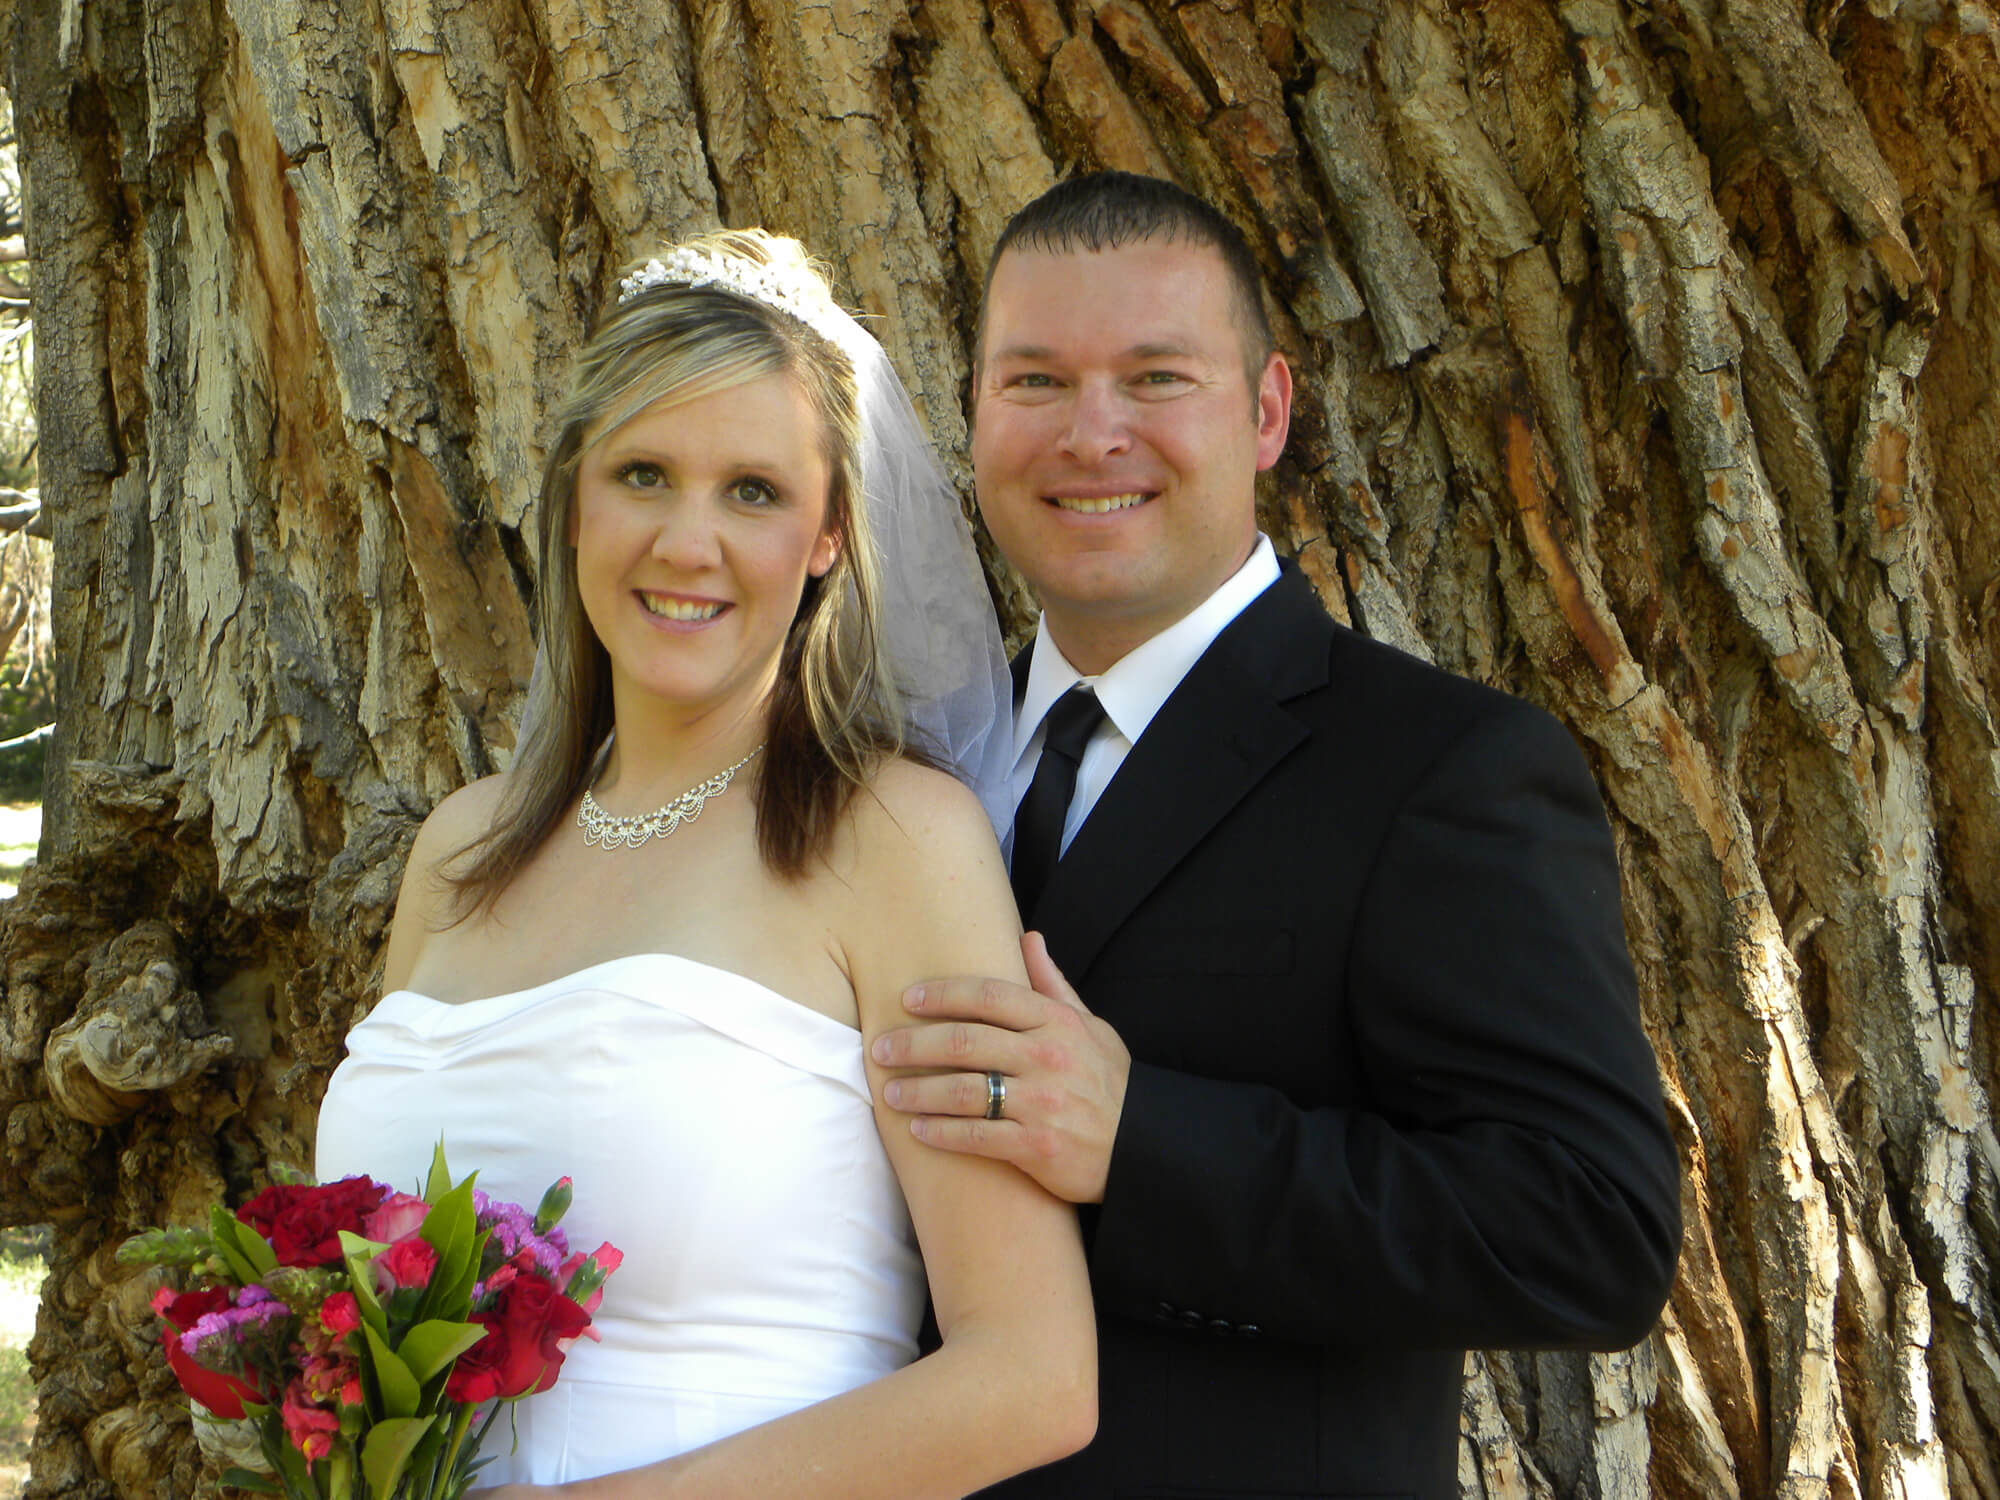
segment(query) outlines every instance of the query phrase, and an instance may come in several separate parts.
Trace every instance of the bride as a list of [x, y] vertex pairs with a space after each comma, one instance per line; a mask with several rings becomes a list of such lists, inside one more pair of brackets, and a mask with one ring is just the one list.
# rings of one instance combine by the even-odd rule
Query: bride
[[[743, 230], [686, 242], [628, 276], [578, 362], [541, 491], [539, 624], [545, 657], [514, 768], [447, 797], [414, 841], [385, 962], [385, 996], [352, 1032], [319, 1116], [317, 1172], [419, 1183], [436, 1141], [491, 1194], [532, 1204], [557, 1175], [574, 1177], [573, 1240], [616, 1243], [626, 1260], [553, 1390], [522, 1402], [514, 1453], [496, 1430], [493, 1500], [556, 1485], [578, 1500], [650, 1496], [957, 1496], [1079, 1448], [1095, 1428], [1095, 1348], [1085, 1272], [1074, 1215], [1010, 1166], [928, 1149], [871, 1100], [884, 1078], [864, 1057], [864, 1039], [900, 1022], [903, 987], [938, 973], [1020, 975], [1019, 928], [992, 828], [972, 791], [922, 760], [974, 760], [1005, 680], [995, 642], [948, 624], [988, 610], [957, 510], [878, 346], [839, 310], [795, 242]], [[915, 1360], [927, 1276], [943, 1345]], [[895, 549], [936, 552], [885, 568], [877, 549], [890, 530]]]

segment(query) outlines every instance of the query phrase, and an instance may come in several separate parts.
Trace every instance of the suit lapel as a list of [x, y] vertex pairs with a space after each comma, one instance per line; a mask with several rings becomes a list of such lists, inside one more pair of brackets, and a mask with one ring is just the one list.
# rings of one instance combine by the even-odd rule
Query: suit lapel
[[1130, 914], [1277, 763], [1307, 737], [1307, 729], [1282, 706], [1289, 699], [1326, 682], [1329, 636], [1334, 627], [1303, 579], [1288, 564], [1283, 575], [1219, 635], [1163, 706], [1103, 793], [1053, 873], [1035, 912], [1022, 917], [1043, 932], [1056, 959], [1073, 981], [1088, 970], [1105, 943]]

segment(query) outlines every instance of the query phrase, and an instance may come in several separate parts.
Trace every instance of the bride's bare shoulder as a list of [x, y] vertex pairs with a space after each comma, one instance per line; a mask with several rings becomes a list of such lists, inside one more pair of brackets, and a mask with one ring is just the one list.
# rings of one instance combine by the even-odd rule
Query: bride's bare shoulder
[[482, 778], [452, 792], [436, 805], [423, 822], [409, 851], [404, 884], [408, 888], [411, 875], [432, 879], [443, 872], [451, 858], [493, 828], [506, 793], [508, 777], [503, 773]]
[[855, 798], [854, 813], [858, 838], [864, 857], [886, 858], [905, 864], [955, 863], [970, 856], [999, 855], [995, 836], [981, 803], [971, 790], [950, 774], [898, 756], [884, 761], [875, 772], [864, 795]]
[[402, 988], [431, 934], [448, 928], [461, 913], [458, 895], [447, 879], [458, 857], [495, 825], [506, 792], [507, 776], [500, 774], [480, 779], [450, 794], [433, 809], [420, 828], [408, 854], [384, 962], [384, 989]]
[[872, 1034], [902, 1017], [899, 996], [912, 981], [949, 974], [991, 974], [1012, 978], [1018, 970], [1020, 929], [996, 837], [978, 797], [950, 775], [902, 760], [882, 766], [867, 795], [855, 798], [856, 862], [844, 889], [850, 895], [844, 937], [864, 1032]]

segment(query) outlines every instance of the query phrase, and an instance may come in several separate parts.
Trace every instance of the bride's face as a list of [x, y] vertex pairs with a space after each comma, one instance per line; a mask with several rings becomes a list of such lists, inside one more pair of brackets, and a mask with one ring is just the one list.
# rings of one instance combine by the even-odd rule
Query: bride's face
[[692, 400], [650, 407], [611, 432], [591, 436], [579, 466], [570, 529], [582, 606], [610, 660], [615, 695], [630, 691], [700, 709], [755, 705], [768, 693], [807, 578], [824, 575], [836, 560], [838, 540], [826, 527], [830, 469], [822, 448], [820, 421], [795, 379], [778, 373]]

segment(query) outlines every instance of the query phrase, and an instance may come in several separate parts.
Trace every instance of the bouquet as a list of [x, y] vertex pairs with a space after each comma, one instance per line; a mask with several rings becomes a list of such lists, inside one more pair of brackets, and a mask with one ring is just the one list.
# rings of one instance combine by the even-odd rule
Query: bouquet
[[571, 1201], [567, 1176], [550, 1188], [535, 1213], [477, 1191], [472, 1176], [454, 1185], [440, 1144], [421, 1198], [359, 1176], [324, 1185], [292, 1181], [265, 1189], [234, 1214], [215, 1205], [206, 1229], [149, 1230], [125, 1242], [120, 1260], [190, 1270], [192, 1290], [160, 1289], [151, 1304], [168, 1326], [161, 1339], [168, 1363], [191, 1400], [202, 1446], [239, 1461], [221, 1476], [228, 1485], [296, 1500], [457, 1500], [473, 1482], [479, 1447], [502, 1405], [551, 1387], [575, 1338], [589, 1336], [605, 1279], [623, 1259], [608, 1243], [588, 1255], [572, 1253], [557, 1223]]

